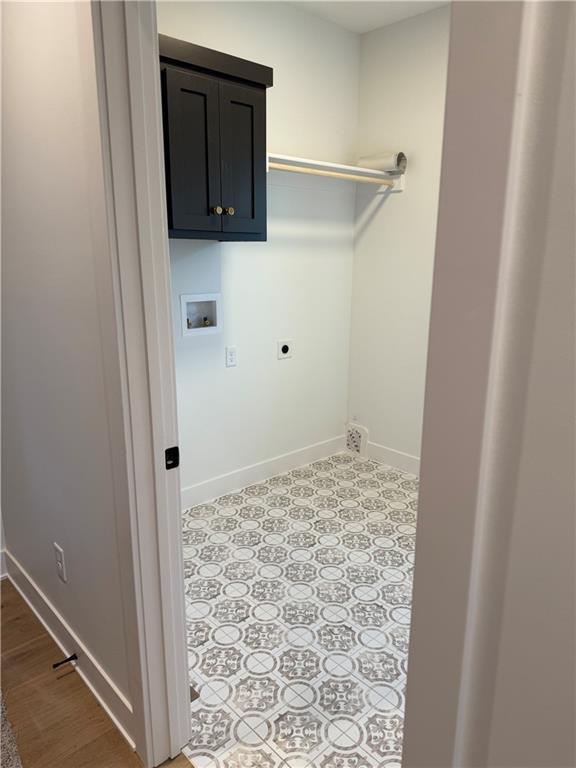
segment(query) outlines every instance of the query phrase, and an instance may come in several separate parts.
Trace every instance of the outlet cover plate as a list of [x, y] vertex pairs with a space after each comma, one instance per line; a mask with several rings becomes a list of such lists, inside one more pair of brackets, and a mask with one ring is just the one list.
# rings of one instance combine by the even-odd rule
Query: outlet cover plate
[[277, 340], [277, 356], [279, 360], [292, 358], [294, 351], [294, 343], [292, 339]]
[[65, 561], [64, 552], [61, 546], [55, 542], [53, 543], [56, 565], [58, 576], [63, 583], [67, 583], [66, 565]]

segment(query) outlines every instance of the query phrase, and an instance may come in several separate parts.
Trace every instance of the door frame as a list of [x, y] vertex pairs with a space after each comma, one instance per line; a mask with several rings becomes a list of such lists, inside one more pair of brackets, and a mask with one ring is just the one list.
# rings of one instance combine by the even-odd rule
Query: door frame
[[181, 498], [179, 468], [166, 470], [165, 449], [178, 445], [175, 374], [161, 113], [158, 43], [155, 2], [93, 0], [92, 11], [110, 247], [116, 281], [115, 300], [121, 361], [130, 498], [130, 510], [144, 721], [135, 736], [136, 748], [147, 767], [157, 766], [168, 758], [177, 756], [190, 737], [189, 694], [181, 526]]
[[[506, 555], [490, 536], [490, 494], [499, 492], [494, 467], [507, 416], [497, 405], [507, 382], [502, 370], [502, 347], [511, 325], [502, 310], [515, 291], [512, 236], [518, 202], [512, 159], [521, 164], [513, 139], [522, 129], [522, 104], [516, 93], [517, 77], [529, 66], [534, 40], [534, 3], [453, 3], [445, 132], [428, 360], [421, 473], [422, 490], [418, 531], [403, 767], [470, 765], [468, 744], [485, 736], [485, 722], [474, 715], [489, 706], [490, 690], [480, 691], [472, 702], [471, 682], [486, 659], [487, 637], [497, 638], [501, 617], [485, 605], [486, 583], [482, 576]], [[180, 523], [179, 472], [164, 470], [164, 449], [177, 443], [175, 372], [159, 84], [155, 2], [94, 2], [101, 37], [96, 46], [101, 62], [103, 124], [108, 137], [110, 215], [119, 265], [117, 305], [127, 357], [127, 405], [132, 417], [127, 439], [133, 465], [133, 540], [145, 706], [145, 743], [138, 748], [150, 767], [177, 753], [190, 735]], [[489, 188], [490, 205], [484, 208], [483, 229], [475, 239], [469, 236], [478, 208], [486, 203]], [[437, 450], [449, 440], [459, 448], [457, 454]], [[453, 596], [438, 614], [442, 589]], [[450, 541], [454, 530], [459, 540], [457, 558]], [[454, 487], [454, 460], [461, 475]], [[496, 104], [493, 97], [494, 82], [499, 83]], [[457, 154], [446, 137], [456, 138]], [[440, 623], [446, 643], [437, 636]]]

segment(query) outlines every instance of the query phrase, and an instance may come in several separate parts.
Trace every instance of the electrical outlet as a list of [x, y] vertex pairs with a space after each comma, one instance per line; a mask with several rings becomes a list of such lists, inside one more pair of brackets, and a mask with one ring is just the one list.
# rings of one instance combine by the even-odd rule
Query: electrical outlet
[[225, 352], [225, 361], [226, 367], [237, 367], [237, 350], [236, 346], [227, 346]]
[[55, 542], [53, 543], [58, 576], [65, 584], [67, 581], [66, 566], [65, 561], [64, 552], [61, 546]]
[[293, 355], [293, 341], [290, 339], [283, 340], [277, 340], [277, 356], [279, 360], [291, 358]]

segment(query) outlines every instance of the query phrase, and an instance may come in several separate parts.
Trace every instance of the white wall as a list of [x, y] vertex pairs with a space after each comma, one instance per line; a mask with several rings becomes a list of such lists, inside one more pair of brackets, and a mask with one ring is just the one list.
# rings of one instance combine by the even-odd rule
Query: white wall
[[[134, 647], [127, 648], [128, 616], [133, 618], [132, 565], [127, 529], [126, 468], [114, 460], [124, 456], [118, 356], [106, 218], [91, 13], [89, 5], [78, 3], [9, 3], [3, 5], [2, 76], [2, 492], [2, 512], [9, 573], [67, 649], [79, 652], [79, 671], [87, 675], [127, 730], [134, 724]], [[58, 580], [53, 547], [55, 541], [64, 549], [68, 583]]]
[[[341, 435], [348, 416], [369, 429], [373, 455], [417, 472], [418, 466], [440, 164], [449, 24], [448, 7], [361, 36], [350, 33], [293, 5], [278, 3], [159, 3], [158, 7], [158, 31], [274, 66], [274, 87], [268, 90], [268, 146], [277, 152], [352, 163], [358, 156], [392, 148], [406, 151], [410, 160], [406, 192], [386, 199], [369, 188], [328, 181], [316, 184], [275, 173], [269, 176], [269, 241], [264, 244], [223, 244], [171, 241], [183, 487], [189, 489], [207, 480]], [[224, 334], [200, 339], [181, 338], [179, 314], [180, 294], [221, 291], [223, 295]], [[275, 340], [294, 337], [295, 359], [279, 364], [275, 358]], [[224, 345], [238, 345], [239, 368], [224, 368]], [[211, 484], [184, 495], [187, 504], [223, 489]], [[228, 485], [243, 484], [245, 476], [227, 479]]]
[[358, 150], [360, 155], [371, 155], [383, 149], [404, 150], [409, 160], [405, 192], [387, 198], [371, 197], [360, 188], [357, 203], [350, 374], [350, 418], [369, 428], [372, 452], [387, 461], [417, 471], [417, 463], [409, 457], [420, 457], [420, 447], [430, 303], [438, 199], [449, 31], [449, 7], [444, 7], [366, 34], [361, 37], [361, 52]]
[[160, 1], [158, 7], [158, 32], [274, 67], [274, 85], [267, 93], [268, 147], [271, 152], [342, 162], [355, 160], [359, 41], [358, 36], [301, 9], [295, 4], [276, 2], [169, 2]]
[[[174, 240], [171, 245], [180, 437], [182, 449], [181, 477], [185, 489], [212, 478], [329, 440], [329, 444], [318, 446], [319, 456], [340, 449], [333, 439], [342, 436], [346, 418], [352, 264], [354, 193], [348, 184], [340, 186], [275, 173], [268, 186], [268, 243], [195, 244]], [[222, 291], [223, 333], [197, 338], [183, 337], [180, 330], [180, 293]], [[277, 339], [293, 339], [294, 357], [280, 362], [277, 358]], [[238, 367], [225, 368], [225, 345], [238, 347]], [[309, 453], [292, 459], [296, 464], [308, 461]], [[186, 495], [185, 504], [202, 498]], [[244, 482], [230, 478], [233, 487]], [[212, 486], [201, 494], [212, 494]]]
[[[171, 249], [182, 481], [185, 505], [246, 482], [259, 474], [244, 474], [192, 490], [198, 484], [287, 453], [317, 446], [286, 460], [295, 465], [339, 449], [347, 416], [350, 315], [353, 251], [354, 185], [273, 172], [268, 177], [268, 241], [264, 243], [203, 243], [171, 240]], [[273, 66], [275, 86], [268, 90], [268, 144], [277, 152], [344, 161], [352, 159], [356, 135], [359, 38], [292, 5], [279, 3], [159, 3], [158, 31]], [[224, 324], [223, 334], [199, 338], [181, 337], [179, 311], [181, 294], [222, 291]], [[276, 341], [283, 338], [294, 339], [294, 358], [277, 361]], [[238, 346], [238, 368], [225, 369], [225, 344]], [[287, 466], [276, 462], [261, 470], [264, 477]]]

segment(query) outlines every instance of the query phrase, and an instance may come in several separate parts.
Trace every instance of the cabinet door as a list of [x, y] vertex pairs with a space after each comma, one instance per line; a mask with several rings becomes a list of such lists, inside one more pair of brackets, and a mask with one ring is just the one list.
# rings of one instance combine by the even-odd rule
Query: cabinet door
[[219, 84], [215, 79], [167, 67], [164, 71], [164, 127], [169, 223], [169, 230], [222, 231], [222, 216], [212, 212], [213, 208], [220, 205], [221, 193], [219, 131]]
[[261, 89], [244, 87], [230, 83], [221, 83], [220, 89], [221, 153], [222, 175], [222, 204], [224, 211], [222, 218], [222, 232], [261, 234], [264, 240], [266, 235], [266, 144], [265, 91]]

